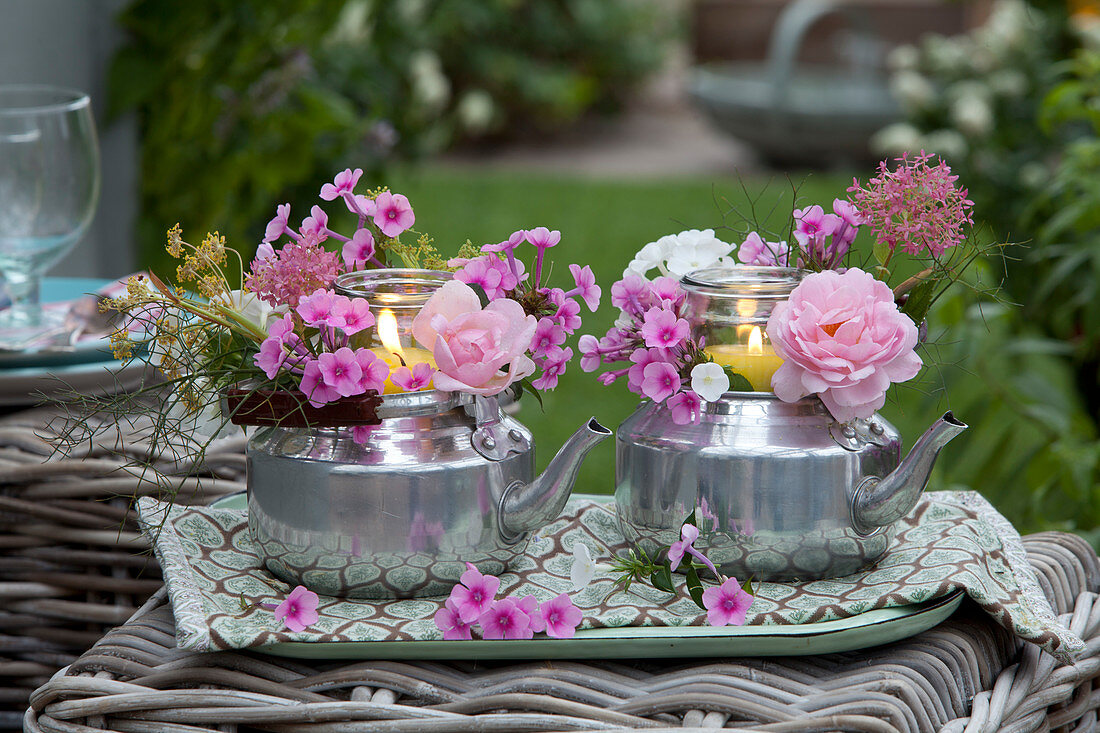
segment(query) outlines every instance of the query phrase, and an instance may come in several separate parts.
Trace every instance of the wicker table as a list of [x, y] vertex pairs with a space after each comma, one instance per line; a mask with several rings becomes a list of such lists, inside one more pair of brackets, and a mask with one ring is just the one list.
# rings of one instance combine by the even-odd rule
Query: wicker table
[[[1090, 547], [1077, 537], [1058, 533], [1033, 534], [1024, 541], [1043, 588], [1066, 623], [1087, 641], [1087, 650], [1075, 664], [1059, 666], [1052, 657], [1016, 640], [968, 605], [938, 628], [903, 642], [864, 651], [803, 658], [511, 663], [318, 663], [286, 660], [251, 652], [196, 654], [174, 649], [172, 614], [160, 589], [129, 619], [73, 661], [74, 648], [86, 648], [106, 627], [120, 622], [160, 583], [153, 559], [132, 553], [143, 544], [132, 532], [129, 497], [148, 488], [116, 470], [120, 461], [110, 446], [90, 445], [85, 455], [42, 462], [48, 451], [30, 428], [42, 425], [42, 415], [26, 414], [0, 422], [0, 579], [0, 679], [12, 680], [0, 704], [18, 706], [36, 684], [23, 722], [27, 731], [164, 731], [168, 733], [206, 731], [541, 731], [643, 729], [714, 729], [773, 731], [1094, 730], [1100, 701], [1094, 682], [1100, 675], [1100, 563]], [[227, 443], [203, 465], [204, 483], [181, 479], [183, 501], [204, 501], [239, 488], [242, 465], [239, 443]], [[194, 467], [164, 465], [182, 474]]]

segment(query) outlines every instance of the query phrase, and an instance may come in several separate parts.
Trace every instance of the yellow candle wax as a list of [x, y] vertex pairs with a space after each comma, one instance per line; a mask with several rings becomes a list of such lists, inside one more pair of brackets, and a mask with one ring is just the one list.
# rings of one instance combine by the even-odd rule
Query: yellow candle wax
[[[381, 346], [370, 349], [374, 354], [388, 364], [391, 373], [402, 366], [402, 357], [404, 361], [404, 366], [411, 368], [417, 364], [426, 363], [435, 368], [434, 357], [432, 353], [424, 349], [416, 347], [401, 347], [401, 358], [395, 353]], [[385, 384], [383, 394], [392, 394], [406, 391], [394, 384], [388, 375]]]
[[705, 351], [715, 363], [727, 367], [745, 377], [756, 391], [771, 392], [771, 377], [784, 361], [777, 355], [769, 344], [763, 343], [758, 326], [754, 327], [746, 344], [718, 344], [706, 347]]

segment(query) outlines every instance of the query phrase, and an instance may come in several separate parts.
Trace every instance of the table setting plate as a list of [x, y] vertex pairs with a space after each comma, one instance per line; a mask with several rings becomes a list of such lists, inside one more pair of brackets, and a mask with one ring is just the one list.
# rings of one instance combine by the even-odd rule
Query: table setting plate
[[[574, 639], [539, 638], [527, 640], [309, 642], [286, 642], [253, 647], [253, 651], [288, 658], [345, 660], [362, 659], [426, 660], [489, 659], [566, 659], [791, 656], [849, 651], [886, 644], [921, 633], [946, 620], [960, 605], [966, 593], [961, 590], [923, 603], [873, 610], [844, 619], [804, 624], [711, 627], [707, 626], [640, 626], [578, 630]], [[215, 508], [247, 511], [247, 499], [242, 493], [222, 498], [210, 505]], [[577, 494], [579, 498], [610, 503], [612, 496]]]
[[[98, 338], [86, 338], [78, 341], [70, 347], [19, 351], [0, 351], [0, 406], [7, 407], [30, 405], [40, 402], [43, 395], [56, 394], [67, 388], [85, 394], [107, 393], [139, 386], [145, 373], [145, 366], [140, 360], [125, 364], [115, 359], [110, 352], [108, 335], [104, 334]], [[87, 278], [45, 278], [42, 287], [42, 304], [70, 301], [95, 292], [111, 284], [112, 280]]]

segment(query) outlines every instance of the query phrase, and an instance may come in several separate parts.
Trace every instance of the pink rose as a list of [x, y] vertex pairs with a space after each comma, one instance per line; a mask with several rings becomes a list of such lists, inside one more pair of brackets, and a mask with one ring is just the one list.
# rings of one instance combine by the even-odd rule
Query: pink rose
[[787, 302], [776, 305], [767, 324], [767, 333], [776, 352], [784, 361], [772, 378], [772, 389], [781, 400], [792, 402], [810, 394], [818, 394], [835, 419], [842, 422], [857, 418], [867, 418], [884, 405], [886, 391], [891, 383], [905, 381], [917, 375], [923, 363], [914, 350], [918, 340], [917, 328], [911, 319], [898, 310], [890, 287], [861, 270], [852, 267], [842, 274], [829, 270], [809, 275], [794, 289]]
[[531, 345], [538, 319], [525, 313], [519, 303], [510, 299], [497, 299], [482, 310], [477, 293], [462, 281], [452, 280], [439, 289], [428, 301], [413, 321], [413, 335], [421, 345], [432, 350], [438, 370], [433, 377], [435, 389], [486, 395], [498, 394], [510, 384], [535, 372], [535, 364], [525, 353]]

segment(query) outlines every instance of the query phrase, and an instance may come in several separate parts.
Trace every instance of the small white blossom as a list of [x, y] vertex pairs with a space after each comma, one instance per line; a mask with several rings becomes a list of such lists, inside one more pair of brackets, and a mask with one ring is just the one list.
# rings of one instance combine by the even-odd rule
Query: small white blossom
[[570, 573], [570, 579], [573, 584], [572, 591], [576, 592], [581, 590], [587, 586], [596, 575], [596, 564], [587, 545], [581, 542], [575, 542], [573, 550], [574, 556]]
[[962, 132], [971, 137], [980, 137], [986, 135], [992, 130], [994, 123], [993, 113], [989, 104], [980, 96], [959, 97], [951, 107], [950, 113], [954, 125]]
[[674, 242], [666, 263], [667, 270], [680, 278], [692, 271], [719, 264], [719, 260], [726, 256], [734, 249], [734, 245], [723, 242], [716, 237], [712, 229], [704, 230], [686, 230], [673, 236]]
[[729, 390], [730, 384], [729, 378], [722, 366], [712, 362], [697, 364], [691, 371], [691, 389], [702, 399], [707, 402], [713, 402], [719, 399], [723, 394]]

